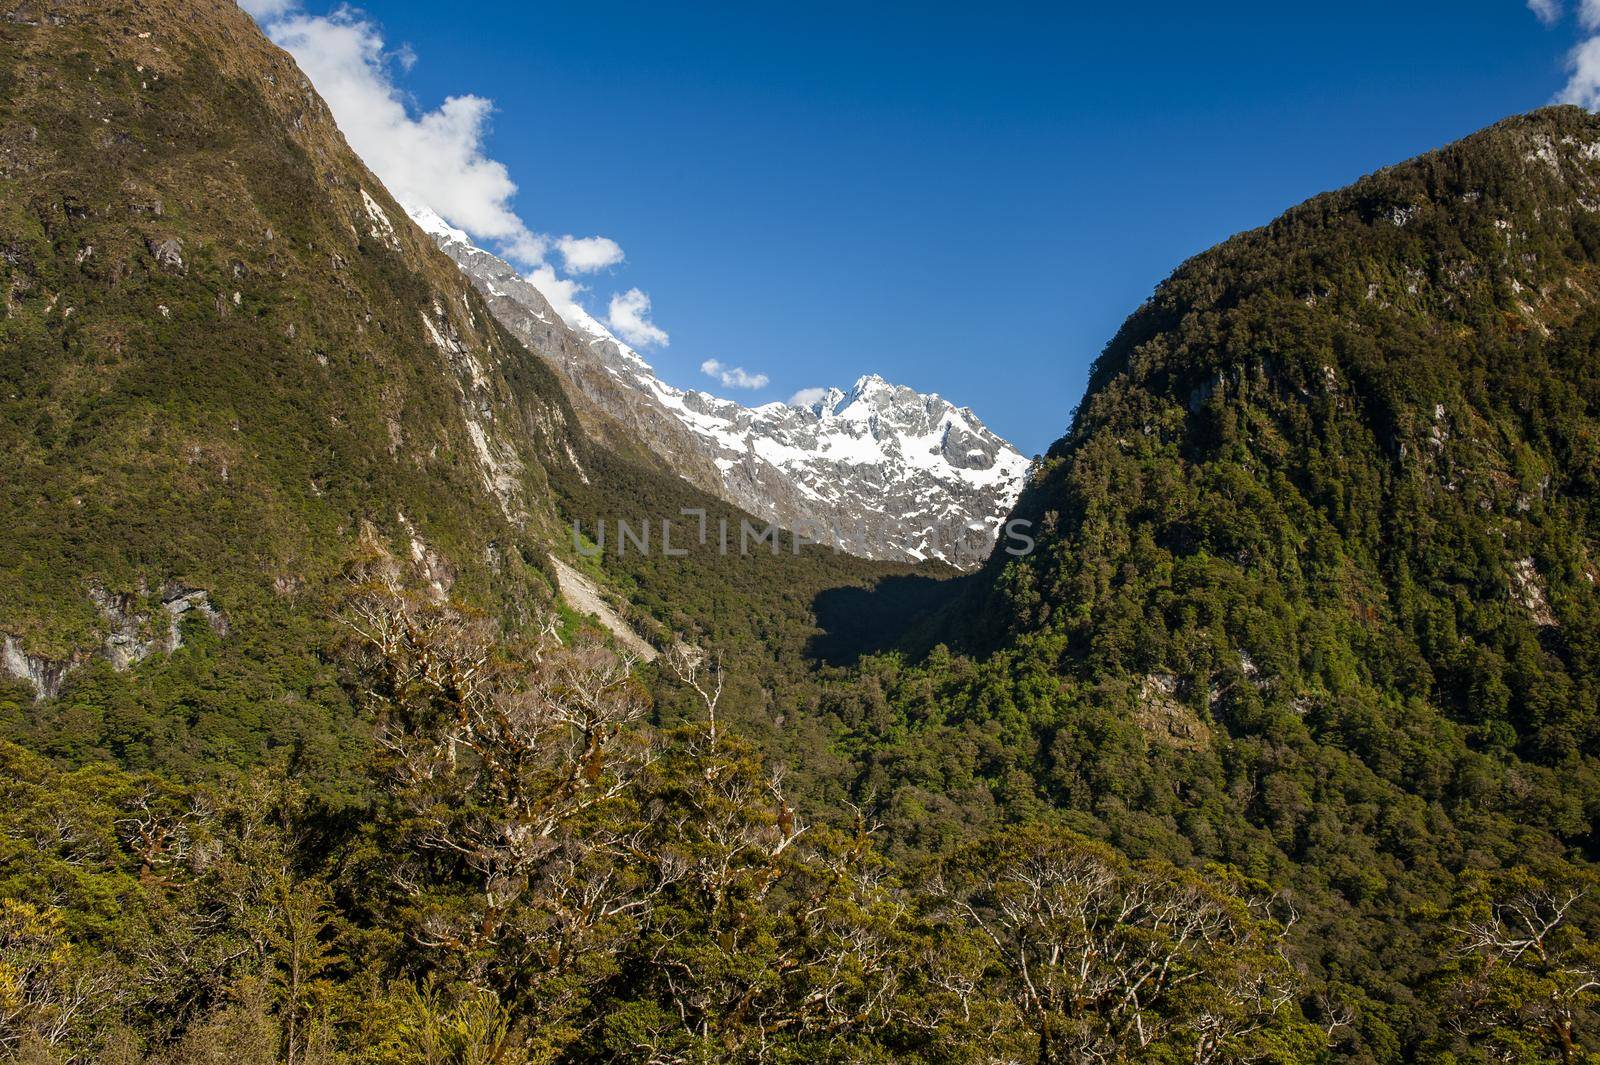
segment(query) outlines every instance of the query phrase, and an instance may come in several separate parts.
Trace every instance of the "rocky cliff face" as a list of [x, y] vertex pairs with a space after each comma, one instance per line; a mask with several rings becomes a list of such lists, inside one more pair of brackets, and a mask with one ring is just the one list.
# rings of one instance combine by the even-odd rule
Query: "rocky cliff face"
[[79, 647], [60, 661], [28, 653], [19, 639], [7, 633], [0, 637], [0, 673], [33, 687], [37, 701], [57, 696], [69, 675], [94, 658], [104, 659], [115, 671], [126, 671], [154, 654], [171, 654], [184, 646], [182, 623], [190, 616], [198, 617], [219, 637], [230, 633], [226, 617], [210, 603], [209, 591], [169, 583], [153, 601], [149, 589], [141, 586], [134, 592], [112, 593], [96, 582], [87, 587], [86, 597], [100, 613], [102, 639], [94, 648]]
[[412, 207], [413, 218], [468, 275], [503, 325], [557, 368], [569, 384], [574, 404], [590, 433], [622, 448], [642, 446], [680, 477], [762, 518], [866, 558], [908, 561], [937, 559], [965, 569], [980, 564], [993, 546], [1000, 523], [1021, 490], [1030, 463], [1015, 448], [986, 428], [970, 410], [872, 376], [860, 378], [849, 392], [835, 389], [811, 407], [776, 403], [752, 408], [702, 392], [678, 389], [660, 380], [647, 362], [594, 319], [577, 310], [569, 323], [507, 262], [473, 245], [468, 236], [425, 208]]

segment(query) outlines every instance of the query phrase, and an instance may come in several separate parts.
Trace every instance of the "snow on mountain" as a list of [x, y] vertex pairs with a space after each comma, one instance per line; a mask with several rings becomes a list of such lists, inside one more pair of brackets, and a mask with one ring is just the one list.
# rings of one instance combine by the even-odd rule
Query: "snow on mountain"
[[987, 557], [1028, 473], [1030, 461], [983, 424], [970, 410], [868, 374], [847, 391], [833, 388], [810, 407], [776, 402], [753, 408], [700, 391], [680, 389], [661, 381], [647, 361], [574, 303], [559, 313], [539, 286], [429, 210], [407, 205], [411, 216], [473, 281], [504, 325], [566, 376], [580, 415], [603, 435], [616, 423], [679, 475], [763, 519], [863, 557], [915, 561], [934, 558], [962, 568], [974, 568]]

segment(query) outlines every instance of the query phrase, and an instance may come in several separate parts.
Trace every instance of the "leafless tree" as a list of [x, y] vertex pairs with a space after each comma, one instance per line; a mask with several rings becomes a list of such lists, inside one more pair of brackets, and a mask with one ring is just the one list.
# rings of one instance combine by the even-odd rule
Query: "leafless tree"
[[1013, 856], [996, 868], [967, 873], [957, 882], [936, 884], [961, 920], [978, 930], [1014, 976], [1012, 998], [1038, 1037], [1040, 1062], [1109, 1062], [1141, 1057], [1159, 1042], [1187, 1044], [1196, 1063], [1222, 1060], [1235, 1045], [1274, 1021], [1293, 1002], [1297, 991], [1293, 973], [1272, 941], [1263, 941], [1248, 907], [1185, 875], [1128, 867], [1088, 846], [1044, 846]]
[[1582, 1026], [1600, 1000], [1600, 949], [1587, 938], [1575, 917], [1579, 906], [1590, 902], [1591, 886], [1555, 887], [1525, 878], [1503, 888], [1452, 930], [1458, 938], [1456, 957], [1478, 961], [1449, 992], [1453, 1015], [1452, 1026], [1460, 1037], [1471, 1038], [1488, 1027], [1491, 1041], [1506, 1029], [1547, 1034], [1562, 1061], [1579, 1061]]
[[702, 649], [680, 641], [673, 646], [667, 657], [669, 667], [681, 682], [695, 691], [706, 710], [711, 751], [715, 753], [718, 741], [717, 707], [723, 691], [724, 675], [720, 653], [712, 656]]
[[[534, 624], [531, 643], [511, 647], [492, 623], [458, 608], [429, 603], [380, 584], [354, 596], [344, 620], [365, 654], [364, 665], [391, 791], [404, 808], [408, 836], [419, 851], [448, 857], [475, 886], [470, 910], [435, 909], [414, 932], [420, 945], [490, 959], [498, 968], [558, 972], [570, 969], [611, 922], [645, 908], [659, 887], [635, 860], [638, 830], [599, 814], [623, 800], [636, 777], [654, 761], [650, 737], [634, 727], [648, 706], [630, 658], [595, 644], [560, 646], [552, 626]], [[398, 867], [395, 876], [402, 890], [418, 893], [422, 879]]]
[[117, 1009], [122, 1003], [121, 987], [112, 970], [84, 962], [67, 942], [58, 914], [16, 899], [4, 899], [0, 901], [0, 1057], [8, 1058], [28, 1043], [58, 1051], [51, 1059], [75, 1062], [88, 1060], [69, 1050], [70, 1043], [98, 1016]]

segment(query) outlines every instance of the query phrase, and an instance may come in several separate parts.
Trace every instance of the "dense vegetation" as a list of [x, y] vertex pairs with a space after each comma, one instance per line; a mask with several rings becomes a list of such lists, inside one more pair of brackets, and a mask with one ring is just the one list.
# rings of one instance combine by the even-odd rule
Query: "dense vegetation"
[[1283, 916], [1264, 886], [1215, 870], [1204, 876], [1159, 862], [1133, 863], [1068, 831], [1042, 826], [979, 840], [902, 881], [885, 862], [860, 815], [834, 826], [807, 821], [786, 802], [783, 780], [716, 722], [722, 676], [696, 651], [680, 647], [674, 669], [703, 699], [699, 721], [665, 732], [640, 723], [647, 704], [629, 663], [598, 646], [512, 641], [485, 619], [399, 593], [390, 566], [346, 606], [351, 682], [365, 692], [376, 724], [367, 800], [338, 810], [316, 802], [279, 770], [256, 770], [201, 789], [103, 767], [64, 772], [14, 747], [0, 747], [8, 771], [0, 849], [0, 1048], [36, 1060], [529, 1062], [551, 1060], [1085, 1060], [1139, 1049], [1151, 1060], [1297, 1059], [1323, 1042], [1297, 1008], [1298, 976], [1282, 952]]
[[[0, 1058], [34, 1062], [1035, 1061], [1600, 1061], [1600, 895], [1591, 862], [1600, 803], [1600, 299], [1600, 123], [1576, 110], [1541, 111], [1316, 200], [1187, 263], [1127, 324], [1097, 364], [1085, 402], [1018, 505], [1040, 549], [962, 580], [778, 546], [746, 556], [680, 540], [688, 555], [575, 551], [571, 521], [741, 521], [738, 512], [583, 438], [551, 372], [512, 340], [348, 150], [299, 71], [227, 0], [54, 0], [0, 20], [0, 424], [0, 637], [36, 678], [0, 688]], [[652, 666], [621, 657], [553, 595], [549, 555], [589, 572], [664, 655]]]
[[[825, 701], [861, 768], [855, 794], [876, 797], [889, 839], [913, 851], [939, 851], [981, 824], [1062, 812], [1068, 825], [1137, 856], [1225, 864], [1287, 891], [1304, 918], [1294, 931], [1297, 958], [1352, 1015], [1338, 1052], [1365, 1060], [1414, 1058], [1457, 1040], [1457, 1022], [1427, 999], [1433, 950], [1464, 885], [1538, 857], [1563, 874], [1586, 875], [1600, 806], [1600, 511], [1600, 306], [1596, 306], [1595, 119], [1571, 108], [1511, 120], [1457, 145], [1315, 200], [1184, 265], [1107, 348], [1070, 433], [1052, 449], [1016, 511], [1043, 534], [1028, 559], [997, 558], [943, 629], [950, 644], [919, 664], [880, 657]], [[1596, 1050], [1596, 1033], [1583, 1031], [1574, 1054]], [[1568, 1053], [1548, 1045], [1507, 1054]]]
[[[534, 528], [549, 508], [543, 473], [564, 440], [567, 417], [553, 375], [501, 335], [450, 266], [427, 258], [424, 238], [406, 229], [387, 234], [364, 205], [369, 194], [391, 220], [400, 211], [351, 154], [293, 63], [268, 45], [234, 5], [55, 3], [47, 16], [24, 6], [0, 28], [0, 351], [0, 440], [8, 465], [0, 484], [0, 625], [44, 671], [68, 672], [69, 696], [34, 711], [28, 685], [0, 704], [5, 731], [55, 755], [193, 772], [293, 749], [329, 777], [350, 771], [360, 748], [348, 702], [319, 656], [327, 625], [327, 591], [364, 540], [409, 552], [411, 532], [450, 564], [437, 575], [466, 598], [538, 596], [531, 540], [505, 513], [525, 506]], [[112, 670], [94, 651], [113, 629], [148, 644], [164, 629], [163, 600], [179, 589], [203, 589], [228, 622], [227, 641], [185, 627], [182, 659], [154, 655], [138, 678]], [[464, 401], [468, 395], [507, 427], [488, 440], [521, 469], [525, 487], [501, 509], [483, 484]], [[482, 384], [471, 382], [470, 359], [494, 367]], [[448, 354], [429, 332], [455, 340]]]

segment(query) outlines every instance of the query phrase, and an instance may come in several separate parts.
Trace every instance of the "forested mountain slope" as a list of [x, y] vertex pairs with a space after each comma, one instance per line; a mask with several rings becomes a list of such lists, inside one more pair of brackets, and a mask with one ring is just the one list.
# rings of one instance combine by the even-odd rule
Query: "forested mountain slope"
[[376, 546], [413, 560], [429, 582], [481, 601], [536, 594], [532, 544], [556, 526], [547, 474], [578, 467], [573, 419], [552, 373], [505, 335], [452, 263], [440, 256], [350, 151], [305, 77], [232, 2], [54, 2], [11, 5], [0, 36], [0, 267], [5, 304], [0, 323], [0, 439], [9, 467], [0, 482], [0, 620], [7, 671], [38, 695], [54, 695], [66, 677], [86, 686], [185, 642], [220, 649], [183, 687], [207, 690], [184, 720], [153, 722], [145, 713], [159, 696], [105, 689], [88, 712], [121, 714], [125, 744], [185, 748], [193, 758], [233, 760], [236, 744], [328, 742], [331, 678], [309, 658], [324, 593], [353, 555]]
[[[1357, 672], [1465, 712], [1468, 691], [1502, 687], [1490, 674], [1516, 672], [1509, 703], [1482, 713], [1498, 742], [1550, 760], [1582, 747], [1595, 709], [1593, 621], [1600, 452], [1600, 364], [1594, 349], [1600, 294], [1600, 124], [1577, 109], [1556, 109], [1509, 121], [1458, 144], [1308, 203], [1189, 262], [1127, 323], [1096, 365], [1083, 407], [1016, 513], [1045, 529], [1041, 551], [1004, 573], [998, 624], [1012, 633], [1077, 627], [1097, 611], [1113, 611], [1094, 628], [1099, 658], [1108, 665], [1174, 668], [1193, 677], [1230, 667], [1228, 649], [1260, 658], [1258, 679], [1285, 690], [1332, 686], [1342, 665], [1313, 655], [1318, 643], [1352, 646], [1379, 632], [1408, 646], [1362, 656]], [[1237, 573], [1265, 594], [1340, 613], [1255, 641], [1242, 621], [1162, 622], [1173, 640], [1207, 629], [1211, 648], [1142, 642], [1128, 609], [1144, 613], [1167, 560], [1203, 559], [1215, 565], [1203, 584]], [[1534, 673], [1562, 674], [1577, 688], [1540, 691]], [[1138, 578], [1117, 571], [1123, 561], [1137, 562]]]
[[[1451, 147], [1315, 200], [1186, 264], [1124, 327], [1095, 367], [1089, 396], [1017, 511], [1043, 532], [1039, 551], [1021, 562], [997, 557], [990, 633], [1067, 635], [1071, 671], [1170, 680], [1202, 718], [1227, 721], [1234, 703], [1283, 706], [1312, 721], [1345, 697], [1397, 696], [1434, 707], [1480, 750], [1579, 772], [1600, 737], [1600, 355], [1600, 122], [1573, 108], [1516, 118]], [[1566, 831], [1588, 832], [1588, 816], [1559, 822]]]
[[1470, 874], [1545, 861], [1550, 876], [1585, 875], [1600, 807], [1600, 136], [1600, 119], [1568, 107], [1511, 119], [1457, 144], [1315, 199], [1186, 263], [1131, 317], [1101, 357], [1070, 431], [1045, 457], [1014, 514], [1032, 523], [1038, 549], [1023, 559], [998, 551], [947, 632], [976, 658], [937, 652], [918, 669], [880, 658], [835, 706], [863, 767], [859, 793], [879, 796], [894, 837], [936, 850], [973, 820], [1031, 816], [1046, 808], [1134, 853], [1226, 862], [1290, 889], [1304, 917], [1294, 933], [1307, 961], [1360, 1016], [1343, 1050], [1381, 1060], [1437, 1049], [1496, 1016], [1485, 999], [1469, 1022], [1426, 997], [1450, 923], [1441, 916]]

